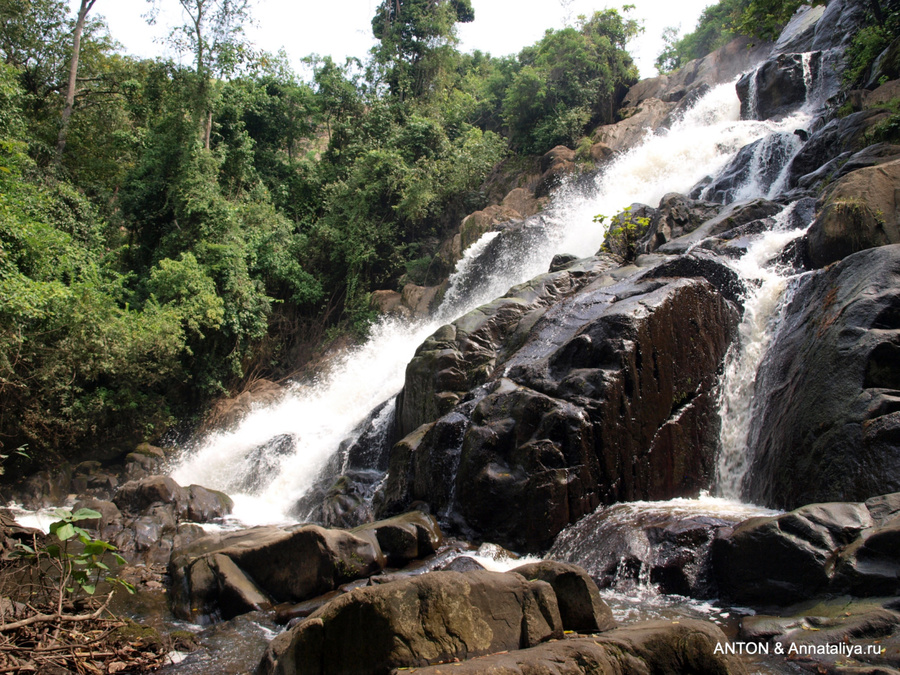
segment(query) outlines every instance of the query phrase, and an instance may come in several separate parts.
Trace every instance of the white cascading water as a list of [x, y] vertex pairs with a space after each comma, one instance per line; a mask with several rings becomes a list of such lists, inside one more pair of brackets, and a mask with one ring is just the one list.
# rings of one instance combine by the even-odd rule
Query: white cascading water
[[744, 312], [739, 328], [739, 341], [732, 346], [726, 359], [726, 367], [719, 389], [719, 407], [721, 419], [720, 446], [717, 463], [715, 492], [720, 497], [736, 500], [741, 499], [741, 484], [749, 462], [746, 443], [753, 412], [756, 373], [773, 335], [779, 307], [783, 306], [783, 293], [791, 275], [789, 270], [772, 262], [789, 243], [803, 235], [809, 226], [789, 230], [794, 205], [777, 214], [775, 227], [754, 241], [748, 248], [747, 254], [732, 264], [750, 289], [744, 301]]
[[[234, 518], [247, 525], [286, 522], [291, 506], [307, 491], [339, 445], [375, 407], [396, 395], [403, 385], [405, 368], [420, 343], [441, 325], [506, 292], [511, 287], [546, 271], [555, 253], [593, 256], [603, 243], [604, 229], [592, 221], [596, 214], [613, 215], [635, 202], [654, 206], [669, 192], [687, 193], [697, 182], [722, 170], [741, 147], [774, 133], [788, 133], [807, 124], [810, 117], [802, 112], [779, 122], [740, 121], [740, 105], [732, 83], [715, 87], [667, 131], [648, 136], [642, 144], [619, 157], [596, 178], [588, 196], [571, 185], [558, 190], [552, 205], [542, 214], [543, 241], [519, 253], [515, 262], [499, 261], [492, 265], [490, 282], [480, 284], [475, 295], [458, 292], [472, 285], [463, 282], [479, 253], [497, 233], [488, 234], [467, 252], [452, 280], [444, 302], [434, 317], [424, 321], [385, 319], [373, 327], [367, 343], [346, 353], [318, 381], [295, 385], [279, 404], [252, 411], [235, 429], [212, 434], [186, 450], [171, 475], [181, 484], [198, 484], [228, 492], [235, 500]], [[252, 490], [246, 488], [248, 472], [253, 471], [252, 452], [280, 435], [293, 438], [293, 450], [266, 466], [270, 476], [254, 478]]]

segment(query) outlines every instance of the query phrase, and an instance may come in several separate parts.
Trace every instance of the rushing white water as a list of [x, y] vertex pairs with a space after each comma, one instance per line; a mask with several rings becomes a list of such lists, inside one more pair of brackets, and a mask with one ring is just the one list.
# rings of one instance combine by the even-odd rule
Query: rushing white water
[[739, 340], [731, 349], [726, 359], [726, 368], [719, 390], [719, 405], [722, 427], [720, 435], [721, 444], [716, 471], [716, 493], [724, 498], [739, 499], [742, 480], [747, 468], [746, 442], [754, 407], [755, 380], [757, 370], [774, 332], [772, 324], [777, 320], [779, 307], [783, 305], [783, 292], [791, 276], [787, 269], [771, 262], [787, 244], [803, 235], [809, 226], [789, 230], [793, 208], [793, 204], [776, 216], [776, 227], [760, 236], [750, 245], [746, 254], [733, 264], [750, 290], [744, 302], [744, 313], [739, 329]]
[[[740, 105], [732, 83], [714, 88], [669, 130], [648, 137], [643, 144], [617, 158], [596, 180], [587, 194], [571, 185], [558, 191], [553, 203], [541, 216], [542, 236], [517, 253], [515, 261], [499, 260], [492, 262], [489, 283], [478, 284], [476, 293], [458, 291], [472, 275], [484, 274], [474, 261], [496, 233], [487, 236], [466, 252], [437, 315], [426, 322], [385, 318], [373, 327], [368, 342], [346, 353], [318, 381], [295, 385], [279, 404], [253, 411], [235, 429], [212, 434], [184, 452], [182, 461], [171, 474], [181, 484], [195, 483], [228, 492], [235, 500], [235, 518], [246, 524], [285, 522], [291, 506], [308, 490], [330, 457], [372, 409], [395, 395], [402, 387], [406, 366], [418, 345], [441, 325], [506, 292], [508, 288], [546, 271], [555, 253], [591, 256], [601, 247], [605, 230], [592, 221], [596, 214], [613, 215], [634, 202], [655, 206], [667, 192], [687, 192], [700, 180], [721, 170], [741, 147], [775, 132], [784, 132], [805, 124], [808, 118], [801, 114], [779, 123], [739, 120]], [[248, 476], [261, 468], [257, 450], [279, 436], [292, 440], [293, 450], [265, 461], [266, 476]]]

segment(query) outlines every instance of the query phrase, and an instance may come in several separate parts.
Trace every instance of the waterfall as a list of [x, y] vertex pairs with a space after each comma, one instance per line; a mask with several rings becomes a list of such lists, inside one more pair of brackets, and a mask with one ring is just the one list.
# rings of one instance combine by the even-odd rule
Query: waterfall
[[368, 341], [344, 354], [314, 381], [294, 383], [280, 403], [250, 412], [235, 429], [215, 432], [185, 448], [171, 474], [180, 484], [200, 484], [229, 493], [235, 501], [235, 518], [246, 525], [289, 521], [292, 506], [306, 493], [341, 446], [373, 409], [396, 395], [403, 385], [405, 368], [420, 343], [442, 325], [506, 292], [510, 287], [546, 271], [555, 253], [568, 253], [583, 257], [595, 254], [604, 240], [604, 229], [592, 221], [595, 214], [613, 215], [632, 203], [655, 205], [669, 192], [687, 193], [700, 181], [721, 171], [741, 148], [772, 133], [788, 131], [806, 122], [805, 116], [775, 123], [740, 120], [740, 105], [732, 82], [713, 88], [669, 130], [660, 131], [612, 162], [584, 188], [584, 180], [560, 188], [546, 211], [526, 223], [529, 237], [519, 240], [496, 233], [488, 234], [467, 251], [451, 281], [443, 304], [431, 319], [416, 321], [384, 318], [372, 327]]
[[719, 407], [721, 420], [720, 447], [716, 470], [716, 493], [723, 498], [739, 500], [741, 483], [747, 467], [746, 441], [753, 412], [756, 373], [775, 330], [779, 307], [784, 305], [783, 292], [792, 274], [788, 267], [772, 263], [785, 246], [805, 233], [810, 223], [806, 223], [797, 228], [790, 228], [795, 205], [791, 205], [776, 216], [776, 226], [762, 235], [750, 245], [746, 254], [731, 264], [740, 275], [749, 291], [744, 301], [744, 313], [738, 330], [739, 338], [727, 355], [725, 370], [719, 389]]

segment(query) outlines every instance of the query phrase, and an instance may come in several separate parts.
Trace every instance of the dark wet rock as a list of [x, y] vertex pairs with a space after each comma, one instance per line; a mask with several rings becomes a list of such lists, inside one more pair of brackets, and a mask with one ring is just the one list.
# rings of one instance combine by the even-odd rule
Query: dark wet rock
[[716, 216], [720, 210], [720, 206], [704, 200], [693, 199], [677, 193], [669, 193], [662, 198], [657, 209], [638, 210], [636, 215], [650, 218], [649, 228], [635, 247], [638, 254], [646, 254], [655, 251], [668, 242], [694, 231], [705, 222]]
[[248, 452], [243, 460], [239, 471], [236, 471], [230, 479], [229, 489], [235, 492], [245, 492], [254, 493], [264, 488], [270, 478], [278, 469], [283, 458], [293, 453], [296, 448], [297, 438], [292, 434], [279, 434]]
[[[600, 259], [592, 265], [580, 263], [593, 274], [584, 288], [570, 293], [571, 281], [548, 274], [442, 329], [425, 343], [407, 370], [407, 385], [401, 399], [412, 404], [410, 421], [426, 423], [395, 445], [387, 480], [377, 497], [379, 516], [391, 515], [419, 499], [463, 531], [521, 550], [540, 550], [549, 546], [556, 533], [603, 502], [639, 499], [663, 499], [697, 493], [709, 478], [718, 425], [712, 391], [737, 318], [737, 310], [705, 277], [714, 278], [712, 260], [690, 263], [698, 279], [642, 278], [646, 270], [617, 270]], [[450, 410], [435, 421], [428, 420], [445, 405]], [[543, 290], [538, 302], [530, 301], [535, 288]], [[552, 292], [565, 280], [566, 293]]]
[[813, 185], [815, 181], [808, 179], [804, 181], [804, 177], [818, 171], [827, 163], [845, 153], [850, 153], [847, 158], [868, 146], [866, 134], [871, 127], [887, 118], [887, 113], [879, 108], [851, 114], [845, 117], [832, 120], [812, 135], [791, 162], [787, 183], [789, 187], [796, 187], [802, 183], [808, 186]]
[[296, 602], [326, 593], [349, 581], [370, 576], [383, 568], [383, 558], [376, 544], [368, 538], [362, 538], [345, 531], [329, 530], [316, 526], [295, 526], [290, 528], [260, 527], [242, 531], [208, 536], [174, 552], [169, 565], [172, 584], [173, 611], [181, 618], [203, 623], [233, 616], [255, 603], [262, 605], [260, 598], [269, 598], [275, 602]]
[[900, 182], [900, 159], [883, 164], [858, 170], [846, 175], [829, 188], [819, 215], [810, 229], [808, 236], [810, 261], [816, 267], [822, 267], [856, 252], [875, 247], [900, 243], [900, 203], [898, 199], [897, 186]]
[[553, 302], [576, 291], [607, 270], [615, 266], [617, 261], [611, 259], [590, 259], [582, 266], [544, 275], [511, 289], [506, 295], [472, 312], [453, 323], [440, 329], [420, 346], [408, 366], [404, 388], [397, 400], [398, 429], [401, 437], [448, 412], [472, 389], [485, 381], [506, 352], [515, 348], [516, 341], [524, 338], [527, 330]]
[[889, 521], [875, 528], [864, 532], [854, 541], [838, 552], [838, 557], [835, 563], [833, 586], [857, 596], [868, 596], [890, 594], [897, 594], [900, 589], [900, 517], [895, 517]]
[[597, 585], [585, 570], [575, 565], [549, 560], [539, 562], [529, 563], [515, 568], [510, 572], [522, 575], [528, 580], [540, 580], [550, 584], [556, 596], [564, 629], [581, 633], [595, 633], [610, 630], [616, 627], [611, 608], [601, 599]]
[[462, 573], [486, 569], [483, 565], [473, 558], [469, 556], [462, 555], [453, 559], [453, 560], [440, 568], [440, 571], [450, 571]]
[[706, 280], [725, 298], [731, 302], [737, 307], [743, 307], [743, 298], [746, 292], [743, 282], [740, 277], [732, 268], [722, 264], [721, 260], [701, 249], [690, 254], [669, 259], [649, 270], [641, 278], [645, 280], [669, 278], [701, 278]]
[[833, 558], [836, 551], [855, 542], [862, 533], [873, 526], [874, 522], [864, 504], [856, 503], [811, 504], [780, 516], [752, 518], [731, 529], [722, 530], [714, 543], [713, 551], [715, 572], [721, 594], [738, 602], [785, 605], [846, 587], [842, 582], [833, 583]]
[[713, 215], [698, 226], [672, 240], [658, 246], [657, 253], [672, 255], [684, 255], [710, 237], [722, 236], [731, 231], [755, 221], [766, 219], [780, 212], [784, 208], [777, 203], [764, 199], [736, 202], [724, 207], [717, 207]]
[[[742, 619], [738, 640], [750, 642], [770, 642], [772, 651], [779, 647], [788, 655], [801, 653], [813, 672], [889, 673], [900, 664], [900, 653], [897, 648], [900, 643], [900, 616], [886, 599], [863, 600], [842, 596], [837, 598], [810, 602], [788, 608], [775, 615], [760, 614]], [[817, 654], [813, 649], [829, 646], [834, 650], [841, 646], [845, 651]], [[853, 670], [835, 669], [837, 664], [850, 660], [857, 665]], [[884, 647], [883, 653], [875, 653], [871, 647]], [[865, 668], [864, 664], [879, 667], [874, 670]]]
[[[803, 53], [779, 54], [763, 64], [757, 69], [743, 76], [736, 84], [737, 93], [741, 101], [741, 118], [746, 119], [757, 119], [764, 120], [782, 116], [801, 106], [807, 99], [807, 86]], [[822, 54], [815, 51], [809, 58], [809, 66], [812, 81], [816, 81], [822, 62]], [[756, 98], [752, 98], [755, 83]]]
[[900, 426], [900, 359], [897, 345], [900, 320], [900, 246], [894, 245], [862, 251], [814, 274], [801, 278], [757, 375], [758, 408], [748, 438], [751, 460], [744, 488], [745, 497], [755, 503], [780, 508], [793, 508], [806, 503], [865, 500], [872, 496], [900, 490], [900, 453], [897, 442]]
[[864, 24], [866, 17], [866, 4], [852, 0], [841, 0], [828, 3], [825, 11], [816, 26], [814, 40], [811, 46], [812, 50], [827, 50], [845, 47]]
[[320, 473], [315, 483], [297, 502], [291, 510], [291, 515], [302, 521], [318, 523], [326, 527], [352, 528], [375, 520], [371, 505], [372, 495], [388, 467], [390, 448], [396, 440], [395, 404], [392, 399], [374, 408], [367, 417], [342, 444]]
[[772, 44], [743, 37], [734, 40], [723, 47], [700, 59], [693, 60], [673, 73], [643, 80], [632, 87], [623, 99], [623, 106], [634, 107], [651, 97], [671, 102], [678, 101], [689, 95], [691, 89], [705, 85], [710, 86], [730, 81], [767, 57], [771, 50]]
[[387, 565], [391, 567], [401, 567], [413, 560], [425, 557], [436, 552], [443, 541], [443, 536], [436, 520], [433, 516], [415, 511], [356, 528], [351, 533], [363, 537], [370, 536], [374, 538], [385, 557]]
[[718, 204], [729, 204], [742, 198], [749, 186], [751, 194], [767, 194], [776, 185], [783, 171], [801, 144], [795, 133], [779, 132], [767, 136], [743, 147], [731, 161], [702, 191], [703, 198]]
[[387, 673], [391, 668], [424, 666], [457, 658], [465, 658], [533, 646], [550, 639], [563, 637], [563, 629], [553, 589], [546, 582], [525, 580], [520, 575], [478, 571], [463, 574], [455, 572], [435, 572], [386, 584], [357, 589], [330, 602], [293, 629], [277, 637], [272, 643], [257, 673], [327, 673], [350, 672], [360, 675]]
[[719, 530], [737, 523], [735, 519], [728, 520], [711, 515], [679, 513], [675, 510], [644, 508], [634, 505], [622, 504], [600, 509], [560, 533], [547, 555], [554, 559], [567, 561], [583, 568], [604, 588], [615, 586], [620, 589], [650, 581], [662, 592], [697, 597], [714, 597], [716, 592], [710, 554], [711, 543]]
[[535, 647], [482, 657], [452, 664], [452, 669], [444, 665], [415, 669], [420, 675], [438, 675], [449, 672], [470, 675], [489, 673], [496, 675], [585, 675], [597, 673], [690, 673], [694, 675], [736, 675], [748, 672], [745, 667], [736, 657], [723, 654], [717, 647], [726, 643], [727, 639], [721, 629], [711, 623], [693, 620], [642, 622], [607, 632], [591, 639], [577, 638], [543, 644]]

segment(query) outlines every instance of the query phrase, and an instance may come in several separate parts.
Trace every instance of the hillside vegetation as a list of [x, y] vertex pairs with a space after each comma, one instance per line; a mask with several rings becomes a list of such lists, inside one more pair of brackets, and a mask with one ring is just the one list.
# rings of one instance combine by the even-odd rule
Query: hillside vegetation
[[[63, 0], [1, 0], [0, 5], [0, 385], [0, 454], [22, 449], [37, 463], [49, 453], [111, 457], [195, 414], [213, 397], [240, 389], [256, 376], [283, 377], [297, 371], [323, 341], [342, 332], [362, 334], [373, 317], [368, 293], [409, 281], [424, 282], [439, 240], [464, 215], [487, 204], [478, 188], [491, 168], [511, 152], [541, 153], [560, 143], [574, 144], [591, 125], [613, 121], [617, 98], [638, 75], [624, 47], [638, 26], [624, 14], [608, 9], [546, 36], [514, 57], [457, 51], [454, 24], [476, 19], [468, 0], [384, 2], [371, 21], [378, 44], [365, 62], [309, 56], [310, 80], [293, 73], [284, 55], [261, 52], [244, 39], [243, 28], [252, 18], [251, 2], [181, 1], [189, 18], [169, 39], [188, 64], [131, 58], [90, 12], [95, 2], [83, 1], [81, 17], [70, 16]], [[19, 453], [7, 461], [7, 470], [27, 470], [27, 461]]]

